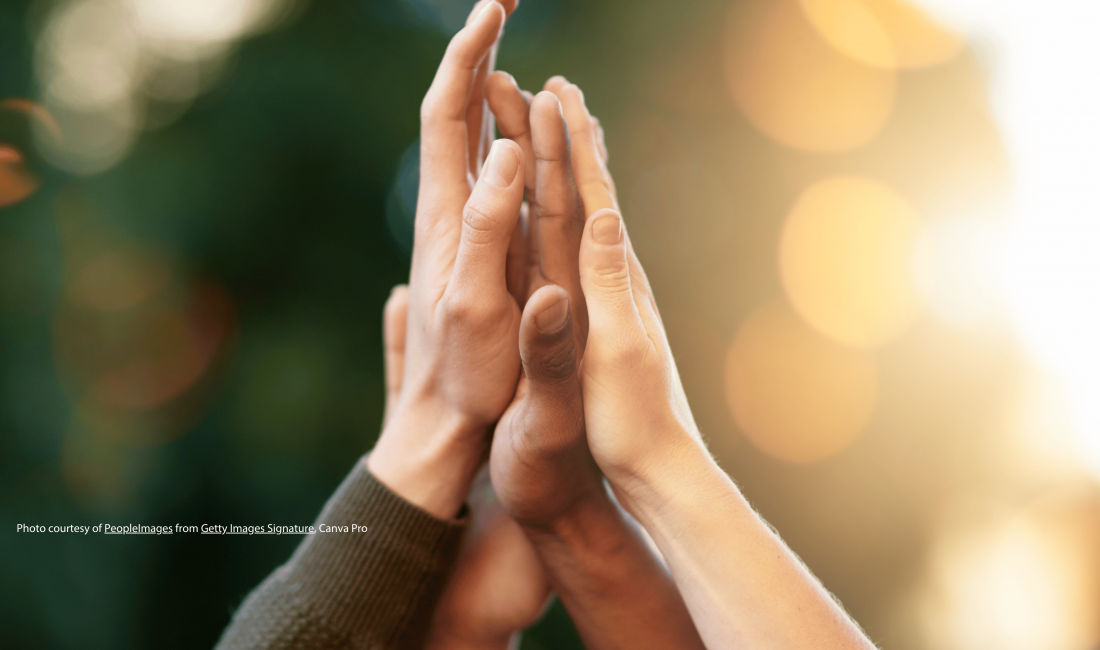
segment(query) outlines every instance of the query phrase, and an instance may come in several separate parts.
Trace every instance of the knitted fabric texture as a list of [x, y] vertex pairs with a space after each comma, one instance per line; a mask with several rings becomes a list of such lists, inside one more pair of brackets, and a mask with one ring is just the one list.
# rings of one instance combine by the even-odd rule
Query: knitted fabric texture
[[216, 648], [220, 650], [264, 649], [269, 650], [390, 650], [422, 647], [437, 603], [456, 560], [465, 523], [439, 519], [403, 500], [372, 476], [360, 460], [322, 510], [315, 526], [368, 526], [368, 532], [319, 532], [305, 537], [287, 564], [278, 568], [243, 602]]

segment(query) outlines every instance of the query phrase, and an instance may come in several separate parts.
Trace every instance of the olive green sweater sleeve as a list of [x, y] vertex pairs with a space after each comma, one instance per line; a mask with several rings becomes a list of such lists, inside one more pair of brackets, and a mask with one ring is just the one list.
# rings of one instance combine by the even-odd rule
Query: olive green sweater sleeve
[[[439, 519], [403, 500], [374, 478], [361, 460], [327, 503], [317, 521], [318, 533], [306, 536], [288, 563], [275, 570], [241, 605], [217, 646], [218, 650], [260, 649], [281, 650], [393, 649], [422, 648], [433, 612], [458, 553], [464, 523]], [[349, 532], [320, 532], [323, 527], [348, 527]], [[367, 526], [367, 532], [350, 532], [351, 525]]]

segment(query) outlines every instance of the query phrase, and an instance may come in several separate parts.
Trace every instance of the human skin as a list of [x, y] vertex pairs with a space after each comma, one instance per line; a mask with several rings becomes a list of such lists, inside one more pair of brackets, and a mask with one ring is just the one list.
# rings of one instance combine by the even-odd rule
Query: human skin
[[624, 227], [611, 178], [604, 163], [596, 124], [592, 121], [579, 88], [565, 82], [557, 91], [570, 127], [573, 167], [587, 216], [579, 257], [580, 278], [588, 309], [589, 331], [580, 371], [588, 446], [621, 502], [650, 532], [667, 562], [707, 649], [743, 648], [759, 650], [870, 650], [874, 646], [773, 530], [755, 512], [705, 448], [687, 402], [653, 295]]
[[513, 246], [512, 256], [523, 261], [515, 266], [526, 269], [525, 278], [510, 280], [521, 296], [528, 295], [518, 336], [523, 369], [515, 398], [495, 428], [490, 463], [493, 485], [503, 505], [524, 530], [546, 568], [550, 580], [588, 648], [702, 648], [702, 643], [674, 583], [609, 498], [586, 442], [579, 370], [587, 333], [587, 317], [578, 266], [578, 255], [584, 224], [584, 208], [574, 182], [568, 132], [558, 97], [550, 90], [562, 87], [564, 79], [551, 79], [546, 90], [533, 97], [522, 92], [509, 75], [497, 71], [487, 81], [487, 97], [502, 134], [521, 145], [528, 165], [526, 196], [529, 207], [526, 246]]
[[[541, 562], [519, 526], [507, 514], [496, 499], [486, 473], [482, 471], [468, 496], [469, 526], [456, 567], [437, 608], [426, 648], [430, 650], [507, 650], [518, 645], [518, 632], [534, 623], [549, 603], [550, 588]], [[404, 364], [408, 299], [408, 287], [400, 285], [392, 291], [383, 311], [384, 359], [386, 382], [386, 408], [383, 422], [387, 422], [400, 394]]]
[[476, 6], [466, 27], [453, 38], [421, 106], [421, 178], [408, 294], [406, 348], [400, 393], [367, 464], [376, 478], [400, 496], [438, 517], [453, 518], [458, 512], [486, 451], [488, 427], [500, 417], [513, 397], [520, 367], [517, 337], [521, 311], [504, 280], [508, 243], [518, 218], [525, 176], [523, 154], [515, 142], [496, 140], [483, 165], [480, 160], [488, 125], [477, 80], [485, 77], [508, 10], [514, 8], [514, 0], [506, 7], [491, 1]]
[[[452, 40], [421, 108], [421, 177], [410, 284], [405, 294], [406, 334], [399, 390], [391, 395], [393, 407], [367, 466], [391, 490], [438, 517], [454, 517], [484, 454], [488, 426], [499, 419], [491, 469], [509, 511], [519, 519], [589, 647], [697, 647], [700, 642], [674, 586], [604, 494], [594, 462], [586, 450], [577, 369], [585, 337], [586, 316], [576, 259], [584, 215], [572, 180], [568, 139], [557, 98], [546, 92], [521, 111], [532, 128], [515, 127], [520, 144], [497, 140], [483, 165], [482, 156], [492, 128], [482, 100], [495, 46], [509, 8], [489, 1], [476, 6], [466, 27]], [[471, 553], [451, 587], [464, 597], [443, 599], [436, 640], [475, 643], [455, 633], [457, 621], [491, 621], [499, 612], [461, 606], [483, 602], [474, 586], [494, 584], [477, 578], [490, 573], [493, 562], [475, 558], [525, 557], [515, 534], [492, 553]], [[526, 185], [533, 215], [526, 242], [517, 220]], [[499, 646], [503, 635], [482, 635], [487, 647]], [[497, 518], [500, 539], [508, 539], [508, 522]]]

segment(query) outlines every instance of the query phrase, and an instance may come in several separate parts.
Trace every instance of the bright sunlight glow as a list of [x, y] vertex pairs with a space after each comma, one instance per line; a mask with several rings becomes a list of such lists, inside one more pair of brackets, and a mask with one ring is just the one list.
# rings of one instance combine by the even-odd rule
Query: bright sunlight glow
[[1061, 382], [1071, 405], [1074, 421], [1093, 471], [1100, 474], [1100, 206], [1100, 93], [1094, 75], [1100, 64], [1100, 40], [1095, 38], [1095, 26], [1100, 20], [1100, 5], [1079, 0], [1018, 1], [976, 0], [920, 0], [929, 9], [973, 36], [979, 52], [989, 55], [995, 108], [1011, 159], [1014, 178], [1011, 222], [998, 262], [1001, 286], [1020, 336], [1042, 366]]

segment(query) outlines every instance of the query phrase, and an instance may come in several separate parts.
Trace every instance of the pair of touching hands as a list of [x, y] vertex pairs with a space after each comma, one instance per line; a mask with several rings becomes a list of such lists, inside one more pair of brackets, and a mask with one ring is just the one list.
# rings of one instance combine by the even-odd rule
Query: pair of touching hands
[[[394, 291], [385, 309], [387, 412], [382, 434], [367, 463], [374, 476], [407, 500], [441, 518], [453, 518], [468, 499], [473, 512], [471, 538], [437, 617], [436, 637], [483, 643], [504, 640], [539, 617], [552, 587], [571, 605], [565, 594], [591, 575], [577, 546], [609, 546], [600, 553], [625, 557], [623, 570], [646, 572], [655, 588], [643, 606], [664, 617], [672, 607], [675, 637], [653, 636], [631, 647], [701, 646], [674, 586], [609, 500], [600, 474], [606, 475], [623, 505], [631, 509], [631, 491], [670, 457], [671, 446], [698, 442], [650, 290], [622, 226], [598, 121], [590, 115], [579, 88], [556, 76], [535, 96], [520, 90], [509, 74], [491, 71], [498, 39], [516, 2], [481, 1], [449, 46], [422, 106], [420, 184], [410, 282]], [[471, 487], [488, 453], [492, 489]], [[591, 647], [600, 647], [600, 635], [577, 623]], [[492, 141], [493, 115], [504, 139]], [[678, 428], [679, 436], [666, 435], [670, 425]]]

